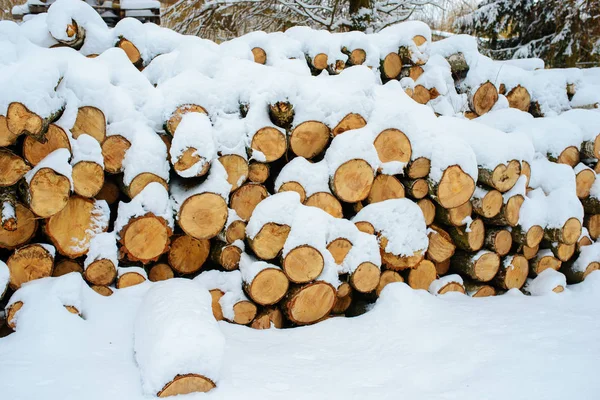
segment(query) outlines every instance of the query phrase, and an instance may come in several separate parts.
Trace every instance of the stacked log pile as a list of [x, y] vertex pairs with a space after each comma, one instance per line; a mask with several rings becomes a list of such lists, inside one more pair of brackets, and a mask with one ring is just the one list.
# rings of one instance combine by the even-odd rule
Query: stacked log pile
[[[0, 96], [0, 205], [2, 209], [0, 279], [5, 270], [9, 287], [3, 297], [8, 326], [18, 330], [18, 311], [26, 305], [18, 295], [21, 285], [35, 279], [79, 272], [92, 289], [103, 296], [144, 282], [186, 277], [211, 293], [214, 318], [259, 329], [311, 324], [333, 316], [363, 314], [390, 282], [401, 282], [437, 295], [457, 291], [478, 298], [520, 289], [532, 296], [580, 282], [600, 265], [600, 184], [596, 178], [600, 153], [600, 113], [592, 110], [573, 110], [540, 119], [536, 109], [556, 111], [537, 82], [550, 77], [513, 67], [504, 76], [504, 91], [488, 76], [499, 65], [453, 37], [430, 45], [430, 30], [422, 23], [408, 23], [388, 28], [377, 34], [332, 34], [299, 28], [276, 34], [255, 33], [218, 45], [126, 19], [110, 30], [81, 2], [54, 2], [48, 17], [71, 22], [62, 33], [55, 24], [47, 25], [47, 41], [26, 43], [24, 51], [10, 53], [0, 67], [4, 90]], [[1, 39], [7, 48], [22, 46], [31, 23], [2, 25]], [[78, 314], [76, 305], [64, 303], [68, 311]], [[65, 48], [43, 48], [54, 42]], [[44, 64], [30, 61], [43, 56]]]

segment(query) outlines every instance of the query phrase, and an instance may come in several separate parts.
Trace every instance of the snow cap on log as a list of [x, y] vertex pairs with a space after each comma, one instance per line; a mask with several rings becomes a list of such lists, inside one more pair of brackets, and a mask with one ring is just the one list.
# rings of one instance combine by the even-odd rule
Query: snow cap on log
[[524, 287], [524, 290], [534, 296], [540, 296], [552, 293], [561, 293], [567, 286], [566, 277], [561, 273], [551, 268], [548, 268], [543, 271], [534, 279], [528, 279]]
[[174, 229], [173, 211], [172, 204], [168, 193], [164, 187], [158, 183], [154, 182], [149, 184], [135, 197], [128, 203], [120, 202], [118, 207], [117, 216], [115, 223], [115, 232], [119, 233], [129, 222], [133, 218], [143, 216], [150, 213], [165, 220], [170, 229]]

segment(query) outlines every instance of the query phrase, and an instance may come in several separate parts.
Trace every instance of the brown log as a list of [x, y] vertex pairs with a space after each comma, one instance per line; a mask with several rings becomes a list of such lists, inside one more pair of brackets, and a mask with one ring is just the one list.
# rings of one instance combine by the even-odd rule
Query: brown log
[[419, 289], [428, 290], [430, 285], [437, 277], [437, 271], [434, 263], [428, 260], [422, 260], [416, 267], [407, 271], [406, 275], [406, 281], [411, 288], [415, 289]]
[[209, 239], [197, 239], [187, 235], [178, 235], [172, 238], [170, 247], [168, 253], [168, 262], [172, 269], [180, 274], [193, 274], [201, 269], [209, 255], [211, 247]]
[[529, 187], [529, 184], [531, 176], [531, 168], [529, 163], [525, 161], [521, 161], [521, 169], [522, 175], [525, 175], [527, 179], [526, 182], [526, 187]]
[[93, 290], [97, 293], [103, 296], [107, 297], [112, 295], [113, 294], [113, 290], [109, 287], [105, 286], [96, 286], [94, 285], [90, 287]]
[[472, 252], [480, 250], [483, 247], [485, 239], [485, 227], [483, 221], [480, 219], [475, 219], [469, 225], [458, 227], [448, 227], [447, 231], [456, 246], [461, 249]]
[[431, 95], [429, 89], [428, 89], [422, 85], [416, 85], [413, 90], [413, 92], [412, 99], [418, 103], [421, 104], [427, 104], [431, 99]]
[[182, 374], [174, 377], [174, 379], [165, 385], [162, 390], [157, 393], [157, 398], [164, 398], [172, 396], [189, 394], [190, 393], [203, 393], [208, 392], [216, 387], [215, 383], [205, 376], [197, 374]]
[[404, 185], [406, 192], [406, 196], [411, 198], [415, 200], [419, 200], [424, 198], [429, 192], [429, 186], [427, 180], [422, 178], [414, 179], [407, 178], [405, 179], [401, 179], [401, 183]]
[[458, 207], [449, 209], [444, 208], [440, 206], [436, 207], [436, 218], [444, 224], [457, 227], [466, 225], [467, 221], [466, 219], [470, 217], [472, 213], [472, 206], [470, 202], [467, 202], [462, 205]]
[[211, 289], [213, 290], [209, 290], [209, 292], [211, 296], [212, 303], [211, 303], [213, 315], [216, 320], [220, 321], [224, 320], [224, 318], [221, 307], [219, 301], [224, 294], [221, 290], [217, 289]]
[[300, 201], [303, 202], [306, 200], [306, 193], [304, 188], [297, 182], [293, 181], [289, 181], [282, 184], [277, 191], [277, 193], [279, 193], [289, 191], [297, 192], [300, 197]]
[[500, 264], [500, 258], [496, 253], [488, 252], [481, 254], [471, 254], [464, 252], [459, 252], [452, 257], [451, 264], [452, 269], [480, 282], [488, 282], [492, 280], [499, 270]]
[[586, 246], [593, 244], [593, 243], [589, 234], [583, 234], [582, 232], [582, 235], [578, 241], [576, 245], [576, 250], [577, 252], [581, 252], [582, 248]]
[[52, 274], [52, 277], [58, 277], [74, 272], [82, 274], [83, 272], [83, 268], [80, 263], [75, 260], [66, 258], [57, 262], [54, 267]]
[[209, 239], [214, 237], [221, 232], [227, 220], [228, 214], [227, 202], [220, 196], [213, 193], [202, 193], [190, 197], [184, 201], [180, 208], [178, 222], [183, 231], [190, 236], [197, 239]]
[[587, 168], [582, 170], [576, 174], [576, 191], [578, 198], [583, 199], [587, 198], [590, 194], [590, 190], [595, 181], [596, 177], [596, 173], [592, 170]]
[[470, 199], [475, 189], [475, 182], [469, 175], [462, 171], [462, 167], [454, 165], [447, 168], [443, 173], [442, 177], [439, 182], [435, 182], [429, 178], [429, 192], [433, 199], [445, 208], [454, 208], [462, 205]]
[[246, 183], [231, 194], [230, 202], [230, 206], [242, 220], [247, 221], [249, 220], [256, 206], [263, 200], [268, 197], [268, 193], [265, 187], [259, 184], [250, 183]]
[[499, 214], [492, 218], [486, 218], [485, 221], [488, 224], [498, 226], [509, 226], [513, 227], [517, 225], [519, 219], [520, 209], [524, 201], [524, 198], [520, 193], [509, 198], [508, 201], [503, 204]]
[[103, 200], [107, 202], [107, 204], [111, 205], [115, 204], [118, 200], [120, 195], [120, 190], [118, 185], [114, 181], [105, 178], [104, 184], [97, 195], [96, 194], [95, 199], [99, 200]]
[[119, 41], [116, 45], [116, 47], [121, 48], [125, 53], [129, 59], [136, 68], [142, 68], [143, 60], [140, 52], [134, 44], [130, 41], [122, 37], [121, 37]]
[[491, 227], [486, 229], [485, 240], [485, 247], [490, 250], [496, 253], [501, 257], [502, 257], [508, 254], [512, 246], [512, 239], [511, 232], [505, 229], [499, 228]]
[[534, 276], [538, 275], [546, 269], [550, 268], [558, 271], [560, 269], [562, 262], [553, 256], [550, 250], [546, 250], [544, 251], [539, 251], [537, 255], [532, 259], [530, 261], [530, 275]]
[[138, 194], [149, 184], [154, 182], [159, 183], [168, 191], [168, 185], [164, 179], [152, 173], [148, 172], [143, 172], [133, 178], [128, 186], [124, 188], [124, 192], [131, 198], [134, 198]]
[[388, 239], [382, 235], [380, 238], [380, 248], [382, 263], [386, 268], [391, 270], [398, 271], [411, 268], [414, 268], [423, 260], [424, 256], [421, 251], [416, 251], [413, 255], [407, 256], [400, 256], [385, 252], [388, 243]]
[[244, 240], [246, 236], [245, 230], [246, 228], [246, 222], [240, 220], [236, 220], [230, 223], [223, 231], [219, 238], [224, 240], [227, 244], [231, 244], [237, 240]]
[[264, 161], [269, 162], [273, 162], [281, 158], [285, 153], [287, 149], [287, 142], [285, 134], [278, 129], [273, 127], [263, 127], [256, 132], [252, 138], [250, 146], [252, 150], [261, 152], [264, 156]]
[[174, 273], [171, 267], [167, 264], [163, 263], [160, 263], [153, 266], [150, 270], [148, 274], [150, 281], [155, 282], [171, 279], [175, 277]]
[[11, 230], [9, 229], [0, 228], [0, 248], [11, 250], [16, 248], [30, 241], [36, 233], [38, 224], [35, 215], [26, 207], [20, 203], [16, 203], [15, 208], [15, 223], [11, 225], [16, 229]]
[[306, 56], [307, 62], [311, 70], [314, 75], [318, 75], [321, 71], [327, 68], [328, 64], [328, 56], [323, 53], [317, 53], [314, 57]]
[[88, 161], [81, 161], [73, 166], [72, 172], [72, 176], [74, 191], [77, 194], [84, 197], [95, 197], [100, 191], [104, 184], [104, 172], [102, 166], [94, 162]]
[[494, 84], [489, 81], [487, 81], [475, 89], [471, 90], [468, 94], [469, 104], [471, 110], [480, 116], [490, 111], [497, 101], [499, 96], [498, 91], [494, 85]]
[[113, 262], [107, 259], [100, 259], [95, 261], [88, 265], [83, 274], [84, 278], [92, 285], [97, 286], [108, 286], [113, 283], [117, 276], [117, 271], [116, 267]]
[[375, 139], [373, 144], [377, 152], [379, 158], [382, 163], [393, 162], [393, 161], [407, 163], [410, 161], [412, 153], [412, 149], [410, 141], [404, 133], [397, 129], [386, 129], [380, 132]]
[[12, 289], [16, 290], [20, 288], [22, 284], [33, 280], [51, 276], [54, 264], [54, 258], [50, 252], [40, 244], [30, 244], [15, 250], [8, 259], [6, 263], [10, 272], [10, 279], [9, 284]]
[[544, 231], [544, 238], [551, 242], [560, 242], [568, 245], [575, 244], [581, 235], [582, 229], [582, 224], [577, 218], [573, 217], [569, 218], [561, 228], [552, 228], [546, 227]]
[[252, 161], [249, 165], [248, 178], [251, 182], [260, 184], [265, 182], [269, 178], [270, 174], [270, 169], [269, 164]]
[[105, 171], [111, 174], [116, 174], [123, 171], [123, 161], [127, 150], [131, 147], [131, 143], [124, 137], [120, 135], [113, 135], [106, 138], [106, 139], [102, 144], [102, 153], [104, 161], [104, 167]]
[[509, 91], [506, 97], [509, 103], [509, 107], [518, 109], [522, 111], [527, 112], [529, 109], [531, 101], [531, 97], [527, 89], [519, 85], [517, 85]]
[[284, 297], [288, 290], [289, 286], [289, 282], [286, 276], [280, 268], [265, 268], [255, 275], [252, 280], [248, 282], [244, 282], [244, 290], [255, 303], [265, 306], [272, 305], [279, 302]]
[[465, 294], [466, 292], [464, 285], [460, 283], [456, 282], [450, 282], [448, 283], [438, 290], [436, 294], [440, 295], [445, 294], [451, 292], [456, 292], [460, 293]]
[[7, 117], [0, 115], [0, 147], [10, 146], [14, 144], [18, 139], [18, 135], [14, 134], [8, 127]]
[[379, 297], [382, 291], [388, 284], [396, 282], [404, 282], [403, 278], [398, 272], [390, 270], [386, 270], [381, 273], [378, 285], [376, 289], [376, 295]]
[[596, 261], [593, 261], [588, 264], [583, 271], [577, 270], [574, 267], [574, 262], [570, 261], [572, 262], [563, 263], [560, 270], [566, 277], [569, 284], [574, 284], [582, 282], [592, 272], [600, 269], [600, 262]]
[[[231, 191], [235, 190], [243, 184], [247, 180], [249, 173], [249, 168], [248, 163], [243, 157], [234, 154], [219, 156], [219, 161], [223, 166], [227, 173], [227, 179], [228, 183], [232, 186]], [[208, 162], [206, 165], [210, 165]]]
[[436, 225], [431, 225], [430, 227], [431, 231], [428, 233], [429, 243], [426, 256], [427, 258], [435, 263], [441, 263], [449, 259], [454, 255], [456, 247], [450, 235], [443, 229]]
[[295, 113], [293, 105], [287, 101], [279, 101], [269, 105], [268, 110], [269, 118], [273, 124], [284, 129], [288, 129], [291, 127], [294, 117]]
[[355, 225], [359, 231], [370, 234], [375, 234], [375, 230], [372, 224], [366, 221], [361, 221], [359, 222], [355, 222]]
[[539, 245], [544, 236], [544, 231], [542, 227], [538, 225], [535, 225], [525, 232], [521, 226], [517, 225], [511, 230], [511, 234], [513, 239], [516, 243], [527, 245], [529, 247], [535, 247]]
[[570, 260], [574, 254], [576, 249], [576, 244], [567, 245], [567, 244], [556, 242], [552, 243], [548, 242], [544, 242], [544, 247], [549, 248], [557, 259], [558, 259], [562, 262], [566, 262]]
[[365, 62], [366, 58], [366, 51], [360, 48], [357, 48], [350, 51], [345, 47], [341, 49], [341, 51], [348, 56], [347, 65], [348, 66], [361, 65]]
[[290, 150], [296, 155], [307, 159], [311, 159], [320, 154], [325, 150], [329, 141], [331, 134], [329, 127], [321, 122], [312, 120], [303, 122], [292, 129], [289, 138], [289, 142]]
[[267, 59], [267, 55], [265, 51], [265, 50], [259, 47], [253, 47], [251, 51], [253, 55], [254, 61], [259, 64], [266, 64]]
[[336, 238], [327, 245], [327, 249], [332, 256], [336, 264], [341, 265], [352, 247], [352, 243], [348, 239], [342, 238]]
[[248, 238], [248, 242], [255, 255], [261, 259], [266, 260], [272, 260], [280, 253], [290, 232], [290, 227], [286, 225], [281, 225], [269, 222], [263, 226], [253, 239]]
[[430, 169], [430, 160], [425, 157], [419, 157], [414, 160], [410, 161], [406, 168], [407, 172], [406, 174], [408, 178], [413, 179], [425, 178], [429, 175]]
[[116, 289], [122, 289], [140, 284], [146, 281], [145, 277], [137, 272], [131, 271], [133, 272], [127, 272], [118, 277], [116, 284]]
[[293, 323], [299, 325], [305, 325], [315, 323], [328, 316], [334, 306], [336, 299], [336, 291], [334, 287], [328, 283], [321, 281], [317, 281], [300, 286], [293, 286], [288, 292], [282, 303], [282, 309], [289, 320]]
[[521, 174], [521, 166], [519, 161], [515, 160], [512, 160], [505, 165], [503, 164], [498, 165], [492, 170], [481, 167], [479, 168], [478, 181], [487, 185], [503, 193], [513, 188]]
[[170, 239], [173, 232], [162, 217], [158, 217], [151, 213], [142, 216], [133, 218], [129, 220], [128, 224], [123, 227], [119, 233], [122, 253], [131, 261], [139, 261], [145, 264], [156, 260], [169, 249]]
[[534, 246], [530, 247], [526, 245], [521, 245], [523, 246], [519, 246], [518, 251], [522, 252], [523, 256], [528, 260], [530, 260], [534, 258], [537, 254], [539, 250], [539, 245]]
[[29, 184], [24, 184], [23, 187], [24, 196], [29, 204], [30, 209], [36, 214], [41, 217], [46, 218], [56, 214], [64, 208], [68, 201], [71, 188], [71, 184], [68, 178], [49, 168], [40, 168], [31, 179]]
[[496, 216], [500, 213], [503, 203], [503, 198], [501, 193], [496, 190], [489, 190], [481, 188], [477, 188], [475, 191], [471, 201], [472, 206], [475, 213], [485, 218], [492, 218]]
[[426, 225], [429, 226], [433, 223], [435, 218], [436, 208], [434, 202], [426, 198], [418, 201], [417, 204], [420, 207], [423, 214]]
[[548, 154], [548, 160], [562, 164], [568, 165], [573, 168], [580, 162], [580, 158], [579, 149], [575, 146], [569, 146], [562, 151], [558, 157]]
[[464, 280], [464, 285], [466, 293], [471, 297], [477, 298], [482, 297], [496, 296], [496, 290], [493, 286], [481, 283], [466, 279], [468, 280]]
[[239, 268], [239, 262], [241, 257], [242, 251], [239, 247], [233, 244], [227, 244], [220, 241], [216, 241], [211, 247], [210, 251], [211, 259], [216, 263], [221, 266], [228, 271], [234, 270]]
[[599, 236], [600, 238], [600, 214], [594, 214], [592, 215], [586, 215], [584, 220], [585, 226], [587, 229], [590, 236], [593, 240], [596, 240]]
[[363, 200], [367, 197], [374, 182], [374, 172], [369, 163], [361, 159], [352, 159], [339, 166], [331, 179], [330, 185], [333, 192], [339, 200], [349, 203], [355, 203]]
[[402, 61], [400, 57], [397, 53], [389, 53], [380, 61], [380, 67], [381, 73], [383, 80], [395, 79], [400, 75], [402, 67]]
[[68, 136], [62, 128], [54, 124], [50, 124], [45, 135], [45, 141], [41, 142], [32, 136], [27, 136], [24, 140], [22, 149], [24, 158], [30, 165], [35, 166], [40, 162], [48, 155], [54, 151], [61, 148], [68, 149], [71, 153], [71, 147]]
[[7, 119], [7, 125], [9, 129], [16, 137], [24, 134], [34, 136], [37, 140], [44, 141], [45, 134], [50, 124], [59, 118], [62, 114], [63, 110], [62, 108], [52, 113], [48, 116], [43, 118], [32, 112], [24, 105], [18, 102], [14, 102], [9, 104], [6, 117]]
[[336, 298], [334, 307], [332, 310], [332, 314], [342, 314], [346, 312], [350, 306], [354, 297], [352, 288], [349, 283], [344, 282], [337, 288]]
[[101, 144], [103, 143], [106, 138], [106, 119], [102, 111], [95, 107], [87, 106], [79, 108], [74, 126], [70, 129], [74, 139], [76, 139], [82, 134], [87, 134], [93, 137]]
[[498, 272], [494, 278], [494, 283], [501, 288], [507, 290], [515, 288], [517, 289], [521, 289], [525, 283], [529, 272], [529, 264], [526, 257], [519, 255], [512, 255], [503, 259], [499, 268]]
[[284, 318], [283, 314], [279, 308], [275, 307], [267, 307], [260, 311], [252, 322], [251, 327], [254, 329], [269, 329], [273, 327], [279, 329], [283, 328], [284, 324]]
[[361, 293], [368, 293], [374, 291], [377, 287], [379, 283], [381, 273], [379, 267], [372, 263], [368, 262], [363, 262], [350, 274], [350, 278], [349, 280], [352, 287], [357, 291]]
[[31, 170], [31, 167], [19, 156], [6, 149], [0, 149], [0, 187], [13, 186]]
[[97, 229], [97, 218], [95, 206], [95, 201], [90, 199], [79, 196], [73, 196], [68, 199], [66, 206], [60, 211], [49, 218], [46, 222], [44, 230], [50, 241], [56, 248], [59, 253], [69, 258], [76, 258], [85, 255], [88, 250], [90, 241], [95, 234], [93, 230]]
[[346, 131], [351, 130], [358, 129], [366, 126], [366, 120], [359, 114], [353, 113], [349, 113], [333, 128], [332, 133], [333, 137], [343, 133]]
[[205, 108], [195, 104], [185, 104], [178, 106], [168, 119], [165, 125], [165, 131], [174, 137], [176, 130], [184, 115], [191, 112], [195, 112], [199, 113], [208, 114]]
[[381, 174], [376, 176], [366, 199], [367, 204], [371, 204], [391, 199], [395, 199], [404, 198], [405, 193], [403, 184], [398, 179], [392, 175], [385, 175]]
[[282, 268], [289, 280], [294, 283], [307, 283], [317, 278], [321, 273], [324, 267], [324, 259], [322, 254], [314, 247], [307, 245], [301, 245], [291, 250], [283, 257]]
[[184, 172], [191, 168], [197, 164], [202, 165], [202, 168], [193, 176], [198, 177], [203, 176], [207, 174], [210, 168], [210, 162], [205, 159], [197, 154], [197, 149], [193, 147], [188, 147], [177, 157], [171, 157], [170, 160], [176, 173], [181, 176], [185, 176]]

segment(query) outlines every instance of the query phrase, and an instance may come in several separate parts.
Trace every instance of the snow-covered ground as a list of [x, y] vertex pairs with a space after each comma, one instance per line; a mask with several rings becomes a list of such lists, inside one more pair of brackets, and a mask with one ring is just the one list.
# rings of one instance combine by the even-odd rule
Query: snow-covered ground
[[[562, 293], [542, 296], [525, 296], [515, 291], [496, 297], [475, 299], [456, 293], [435, 297], [424, 291], [411, 289], [402, 283], [388, 285], [372, 311], [358, 318], [334, 318], [312, 326], [282, 330], [256, 330], [223, 322], [218, 324], [227, 341], [218, 388], [207, 394], [186, 395], [180, 399], [400, 399], [571, 399], [600, 399], [600, 381], [596, 377], [600, 362], [600, 272], [594, 272], [581, 284], [570, 286]], [[102, 297], [85, 288], [82, 293], [83, 319], [64, 310], [61, 304], [42, 294], [22, 308], [17, 332], [0, 340], [0, 399], [57, 400], [77, 399], [136, 400], [145, 398], [133, 350], [134, 323], [142, 297], [153, 284], [145, 283], [117, 291], [110, 297]], [[179, 342], [175, 339], [170, 344], [176, 349]]]

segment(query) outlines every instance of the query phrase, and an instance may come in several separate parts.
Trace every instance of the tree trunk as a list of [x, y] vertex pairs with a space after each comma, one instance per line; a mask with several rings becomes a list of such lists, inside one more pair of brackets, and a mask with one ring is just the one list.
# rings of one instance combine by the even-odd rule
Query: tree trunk
[[554, 257], [550, 250], [546, 250], [542, 251], [539, 251], [537, 255], [530, 261], [530, 274], [535, 277], [545, 270], [549, 268], [558, 271], [562, 265], [561, 261]]
[[405, 178], [407, 179], [401, 179], [401, 182], [404, 186], [406, 191], [406, 195], [411, 198], [415, 200], [423, 199], [427, 195], [429, 191], [429, 187], [426, 179], [421, 178], [415, 179]]
[[219, 161], [223, 166], [227, 173], [227, 180], [230, 185], [232, 185], [231, 191], [233, 191], [240, 187], [247, 179], [249, 174], [249, 166], [247, 161], [242, 157], [238, 155], [234, 154], [219, 156]]
[[264, 127], [260, 129], [253, 135], [250, 146], [253, 151], [262, 153], [265, 162], [271, 163], [281, 158], [285, 153], [287, 149], [287, 140], [285, 134], [278, 129], [273, 127]]
[[214, 237], [220, 233], [224, 227], [228, 216], [228, 209], [227, 204], [223, 198], [216, 194], [207, 192], [191, 196], [184, 201], [180, 208], [178, 221], [179, 225], [185, 233], [197, 239], [209, 239]]
[[485, 284], [469, 280], [465, 280], [464, 285], [466, 292], [469, 296], [476, 298], [481, 297], [487, 297], [496, 295], [496, 289], [492, 286]]
[[253, 161], [249, 163], [248, 179], [253, 183], [263, 184], [269, 177], [270, 175], [270, 169], [269, 164]]
[[544, 231], [544, 238], [551, 242], [560, 242], [568, 245], [575, 244], [581, 235], [582, 229], [581, 221], [573, 217], [568, 219], [565, 223], [562, 228], [549, 228], [547, 227]]
[[37, 230], [38, 225], [38, 221], [34, 214], [26, 207], [20, 203], [16, 203], [15, 208], [15, 218], [16, 224], [11, 225], [16, 228], [11, 231], [0, 227], [0, 248], [12, 250], [29, 242], [34, 236]]
[[544, 231], [542, 227], [538, 225], [534, 225], [525, 232], [521, 226], [517, 225], [511, 231], [512, 238], [514, 242], [521, 244], [527, 245], [529, 247], [535, 247], [539, 245], [544, 236]]
[[407, 177], [411, 179], [415, 179], [424, 178], [428, 176], [430, 171], [430, 160], [425, 157], [419, 157], [414, 160], [409, 162], [406, 169], [407, 173], [406, 172]]
[[314, 247], [307, 245], [301, 245], [289, 251], [282, 260], [282, 268], [289, 280], [294, 283], [307, 283], [317, 278], [321, 273], [324, 267], [324, 259], [322, 254]]
[[175, 276], [173, 271], [171, 267], [167, 264], [163, 263], [160, 263], [153, 266], [148, 273], [150, 281], [154, 282], [165, 281], [163, 280], [173, 279]]
[[517, 194], [508, 199], [508, 201], [502, 205], [500, 212], [495, 217], [484, 219], [487, 224], [498, 226], [507, 226], [507, 225], [512, 227], [516, 226], [519, 220], [520, 209], [524, 201], [524, 196]]
[[285, 101], [281, 101], [269, 105], [269, 109], [268, 111], [271, 122], [275, 125], [286, 130], [291, 128], [295, 113], [293, 105], [289, 102]]
[[379, 267], [372, 263], [368, 262], [363, 262], [350, 274], [350, 278], [349, 280], [352, 287], [357, 291], [361, 293], [369, 293], [375, 290], [379, 283], [381, 273]]
[[349, 203], [355, 203], [366, 199], [374, 182], [374, 171], [367, 161], [360, 159], [352, 159], [339, 166], [331, 179], [330, 185], [333, 192], [339, 200]]
[[82, 134], [87, 134], [93, 137], [101, 144], [103, 143], [106, 138], [106, 119], [104, 114], [99, 108], [88, 106], [78, 108], [78, 111], [75, 123], [71, 130], [74, 139], [76, 139]]
[[497, 101], [499, 96], [498, 91], [494, 85], [494, 84], [488, 81], [475, 88], [471, 89], [468, 93], [468, 97], [470, 109], [478, 115], [480, 116], [490, 111]]
[[436, 218], [442, 223], [446, 225], [458, 227], [463, 226], [467, 224], [467, 218], [470, 218], [472, 211], [472, 206], [470, 202], [467, 202], [462, 205], [458, 207], [449, 209], [444, 208], [440, 206], [436, 207]]
[[436, 208], [434, 202], [429, 199], [425, 198], [418, 201], [417, 204], [420, 207], [423, 214], [426, 225], [429, 226], [433, 223], [435, 218]]
[[359, 114], [353, 113], [348, 114], [333, 128], [332, 133], [333, 137], [343, 133], [346, 131], [351, 130], [358, 129], [366, 126], [366, 120]]
[[32, 112], [24, 105], [20, 103], [14, 102], [9, 104], [7, 112], [7, 124], [9, 129], [16, 137], [24, 134], [32, 136], [41, 142], [45, 141], [45, 134], [50, 124], [56, 120], [59, 119], [63, 112], [63, 108], [51, 113], [46, 117], [42, 117]]
[[405, 274], [405, 279], [409, 286], [414, 289], [419, 289], [428, 290], [430, 285], [437, 277], [437, 271], [435, 267], [434, 263], [428, 260], [422, 260], [415, 268], [408, 270]]
[[290, 149], [295, 155], [303, 157], [307, 159], [311, 159], [323, 153], [327, 146], [331, 135], [330, 129], [324, 124], [322, 122], [310, 120], [301, 123], [291, 130], [289, 138], [289, 145]]
[[15, 187], [0, 187], [0, 228], [7, 231], [13, 232], [17, 230], [18, 224], [17, 216], [16, 211], [17, 204], [16, 191]]
[[90, 198], [96, 196], [102, 188], [104, 184], [104, 171], [101, 165], [90, 161], [80, 161], [72, 167], [72, 176], [74, 191], [77, 194], [81, 196]]

